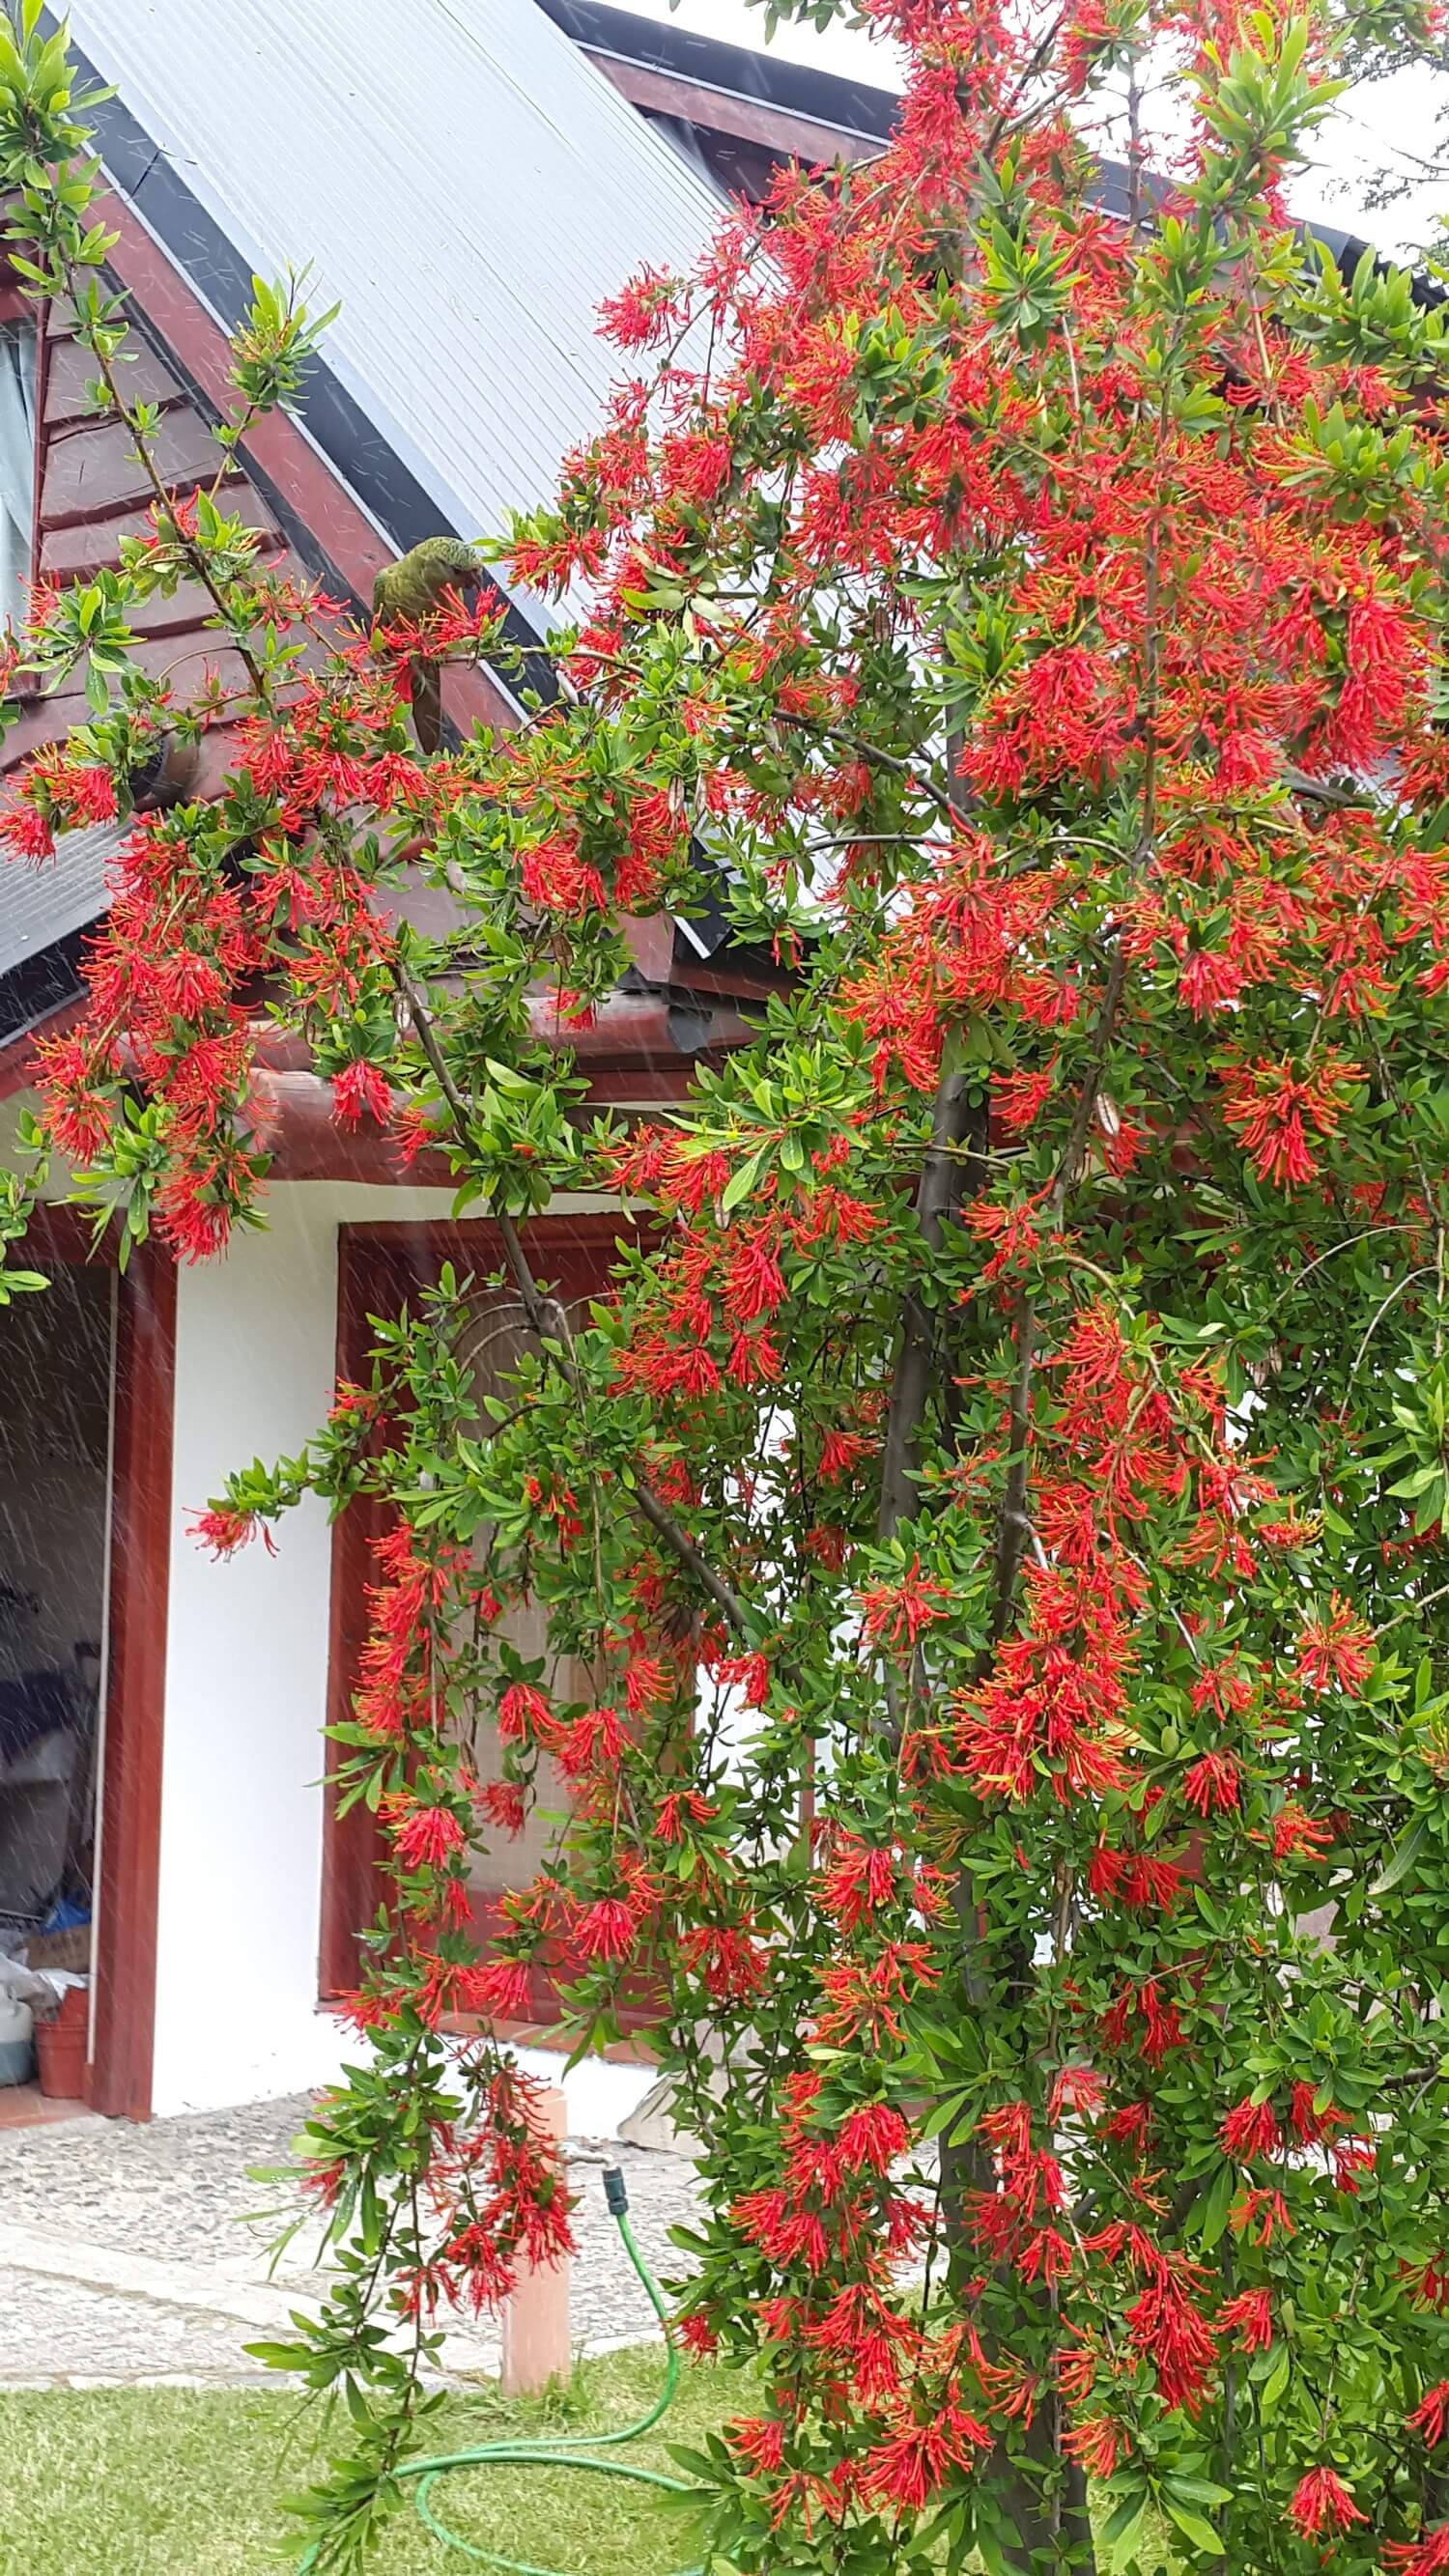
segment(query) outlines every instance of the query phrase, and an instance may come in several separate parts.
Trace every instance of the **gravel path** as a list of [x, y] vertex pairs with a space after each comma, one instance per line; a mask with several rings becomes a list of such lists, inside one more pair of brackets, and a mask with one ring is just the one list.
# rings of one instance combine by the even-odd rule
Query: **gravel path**
[[[279, 2271], [271, 2273], [267, 2248], [290, 2204], [285, 2186], [258, 2185], [250, 2170], [284, 2162], [308, 2106], [307, 2096], [136, 2126], [121, 2122], [35, 2128], [0, 2134], [0, 2217], [7, 2225], [141, 2259], [193, 2267], [198, 2287], [269, 2283], [305, 2301], [319, 2286], [306, 2234], [294, 2240]], [[0, 2385], [39, 2381], [249, 2378], [255, 2369], [239, 2348], [260, 2330], [219, 2313], [186, 2313], [155, 2298], [123, 2296], [75, 2281], [0, 2270]], [[698, 2209], [692, 2169], [674, 2156], [577, 2140], [567, 2149], [579, 2202], [571, 2301], [575, 2343], [584, 2350], [650, 2333], [656, 2322], [603, 2201], [602, 2173], [607, 2163], [624, 2168], [636, 2235], [656, 2275], [676, 2275], [687, 2266], [667, 2233]], [[497, 2333], [484, 2321], [477, 2338], [492, 2344]]]
[[46, 2126], [0, 2133], [0, 2210], [8, 2220], [154, 2257], [221, 2266], [245, 2278], [265, 2275], [265, 2249], [279, 2222], [248, 2229], [240, 2223], [248, 2213], [281, 2204], [281, 2196], [247, 2178], [252, 2168], [285, 2162], [311, 2097], [298, 2096], [214, 2114], [191, 2115], [141, 2124], [117, 2121]]
[[116, 2296], [83, 2285], [41, 2279], [23, 2272], [0, 2270], [0, 2385], [139, 2383], [166, 2379], [189, 2384], [228, 2384], [268, 2378], [241, 2348], [257, 2331], [239, 2321], [191, 2314], [146, 2300]]

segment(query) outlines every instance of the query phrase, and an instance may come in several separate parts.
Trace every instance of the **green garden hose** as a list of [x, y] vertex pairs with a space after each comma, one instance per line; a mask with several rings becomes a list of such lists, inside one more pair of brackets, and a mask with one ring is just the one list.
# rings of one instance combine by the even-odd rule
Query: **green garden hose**
[[[431, 2502], [437, 2480], [456, 2471], [492, 2465], [534, 2465], [590, 2471], [685, 2496], [698, 2491], [687, 2482], [645, 2467], [594, 2456], [597, 2451], [631, 2443], [648, 2433], [664, 2417], [677, 2392], [680, 2367], [661, 2293], [648, 2269], [631, 2229], [624, 2174], [612, 2167], [604, 2175], [606, 2198], [630, 2259], [660, 2322], [666, 2345], [665, 2377], [657, 2400], [636, 2423], [585, 2440], [589, 2448], [575, 2448], [575, 2436], [560, 2436], [496, 2441], [436, 2457], [404, 2462], [394, 2473], [398, 2482], [415, 2481], [414, 2506], [424, 2527], [447, 2548], [477, 2563], [503, 2572], [503, 2576], [560, 2576], [560, 2572], [513, 2559], [464, 2540], [437, 2517]], [[679, 2576], [705, 2576], [701, 2567], [679, 2571]]]

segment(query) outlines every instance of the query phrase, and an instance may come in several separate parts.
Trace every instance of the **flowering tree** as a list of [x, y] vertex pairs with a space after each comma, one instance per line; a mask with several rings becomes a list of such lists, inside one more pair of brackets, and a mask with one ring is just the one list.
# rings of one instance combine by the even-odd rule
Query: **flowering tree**
[[[1286, 225], [1278, 186], [1334, 91], [1324, 26], [1223, 0], [870, 0], [911, 58], [898, 141], [855, 171], [781, 178], [763, 217], [732, 212], [694, 278], [647, 274], [606, 315], [635, 372], [552, 506], [512, 532], [512, 574], [583, 616], [555, 633], [558, 696], [422, 765], [407, 731], [407, 670], [448, 655], [511, 666], [493, 602], [379, 632], [261, 570], [214, 497], [158, 506], [115, 577], [40, 598], [21, 655], [47, 675], [87, 674], [93, 721], [28, 767], [3, 830], [17, 858], [43, 861], [56, 830], [123, 810], [156, 735], [204, 730], [217, 698], [179, 706], [130, 659], [128, 609], [184, 577], [203, 581], [250, 677], [225, 790], [130, 829], [78, 1026], [43, 1050], [43, 1105], [5, 1227], [65, 1157], [99, 1217], [200, 1259], [260, 1214], [268, 1139], [254, 1081], [255, 996], [308, 1041], [339, 1115], [443, 1151], [535, 1336], [508, 1401], [482, 1402], [459, 1355], [467, 1284], [451, 1277], [394, 1325], [300, 1459], [236, 1476], [202, 1529], [226, 1553], [310, 1492], [385, 1506], [364, 1683], [337, 1759], [388, 1827], [390, 1903], [355, 2010], [372, 2055], [316, 2112], [309, 2145], [343, 2269], [287, 2366], [350, 2395], [354, 2450], [312, 2499], [309, 2565], [355, 2566], [391, 2501], [439, 2311], [501, 2298], [515, 2262], [567, 2243], [567, 2197], [521, 2078], [489, 2038], [450, 2055], [439, 2019], [519, 2013], [532, 1959], [567, 1949], [581, 2035], [644, 2003], [702, 2150], [706, 2205], [680, 2310], [689, 2346], [760, 2367], [702, 2473], [715, 2551], [738, 2570], [1079, 2569], [1200, 2558], [1240, 2571], [1449, 2569], [1449, 2069], [1441, 2029], [1449, 1875], [1448, 1099], [1440, 1034], [1449, 968], [1449, 736], [1442, 727], [1445, 334], [1393, 276], [1341, 277]], [[756, 1036], [662, 1120], [586, 1128], [567, 1054], [539, 1042], [530, 995], [580, 1023], [618, 978], [623, 917], [712, 901], [793, 970]], [[74, 302], [105, 406], [128, 407], [64, 60], [30, 16], [0, 68], [0, 136], [27, 277]], [[560, 1188], [605, 1180], [630, 1207], [613, 1295], [582, 1317], [554, 1301], [529, 1252], [529, 1220]], [[569, 1826], [486, 1958], [465, 1933], [470, 1839], [524, 1821], [545, 1756], [573, 1789]], [[1111, 211], [1087, 146], [1095, 100], [1145, 57], [1175, 74], [1177, 115]], [[314, 332], [295, 296], [263, 294], [238, 345], [233, 440], [295, 386]], [[390, 929], [379, 895], [417, 857], [458, 904], [452, 937]], [[460, 1712], [497, 1724], [506, 1777], [481, 1790], [460, 1747]], [[507, 1614], [542, 1607], [550, 1652], [526, 1662]]]

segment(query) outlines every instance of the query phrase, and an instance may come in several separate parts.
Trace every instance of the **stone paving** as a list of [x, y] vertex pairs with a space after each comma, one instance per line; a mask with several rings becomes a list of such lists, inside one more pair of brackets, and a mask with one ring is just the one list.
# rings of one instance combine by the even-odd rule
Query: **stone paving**
[[[245, 2382], [259, 2375], [243, 2344], [287, 2333], [287, 2310], [316, 2294], [315, 2239], [297, 2236], [274, 2273], [267, 2248], [290, 2204], [283, 2190], [250, 2180], [250, 2169], [282, 2163], [308, 2104], [300, 2097], [133, 2126], [95, 2121], [0, 2133], [0, 2386]], [[687, 2268], [667, 2232], [696, 2213], [693, 2171], [676, 2156], [573, 2140], [568, 2151], [579, 2202], [572, 2294], [573, 2339], [582, 2352], [640, 2339], [654, 2329], [654, 2317], [605, 2208], [601, 2177], [606, 2162], [626, 2172], [635, 2231], [653, 2270], [663, 2277]], [[497, 2327], [486, 2321], [451, 2341], [445, 2358], [452, 2376], [498, 2367]]]

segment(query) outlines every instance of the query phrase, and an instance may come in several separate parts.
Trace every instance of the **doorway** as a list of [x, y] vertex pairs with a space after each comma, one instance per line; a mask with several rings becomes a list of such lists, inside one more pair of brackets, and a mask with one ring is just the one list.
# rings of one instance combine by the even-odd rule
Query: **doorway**
[[[18, 1256], [50, 1283], [0, 1309], [0, 1950], [46, 1978], [78, 2044], [65, 2094], [107, 2113], [145, 2119], [150, 2110], [170, 1526], [176, 1286], [174, 1265], [152, 1245], [140, 1246], [123, 1276], [114, 1253], [63, 1207], [37, 1209]], [[38, 2096], [0, 2085], [0, 2127], [37, 2117]]]
[[63, 2011], [88, 2031], [95, 1921], [111, 1492], [116, 1274], [107, 1268], [57, 1266], [49, 1290], [17, 1297], [0, 1318], [0, 1897], [0, 1954], [43, 1974]]

